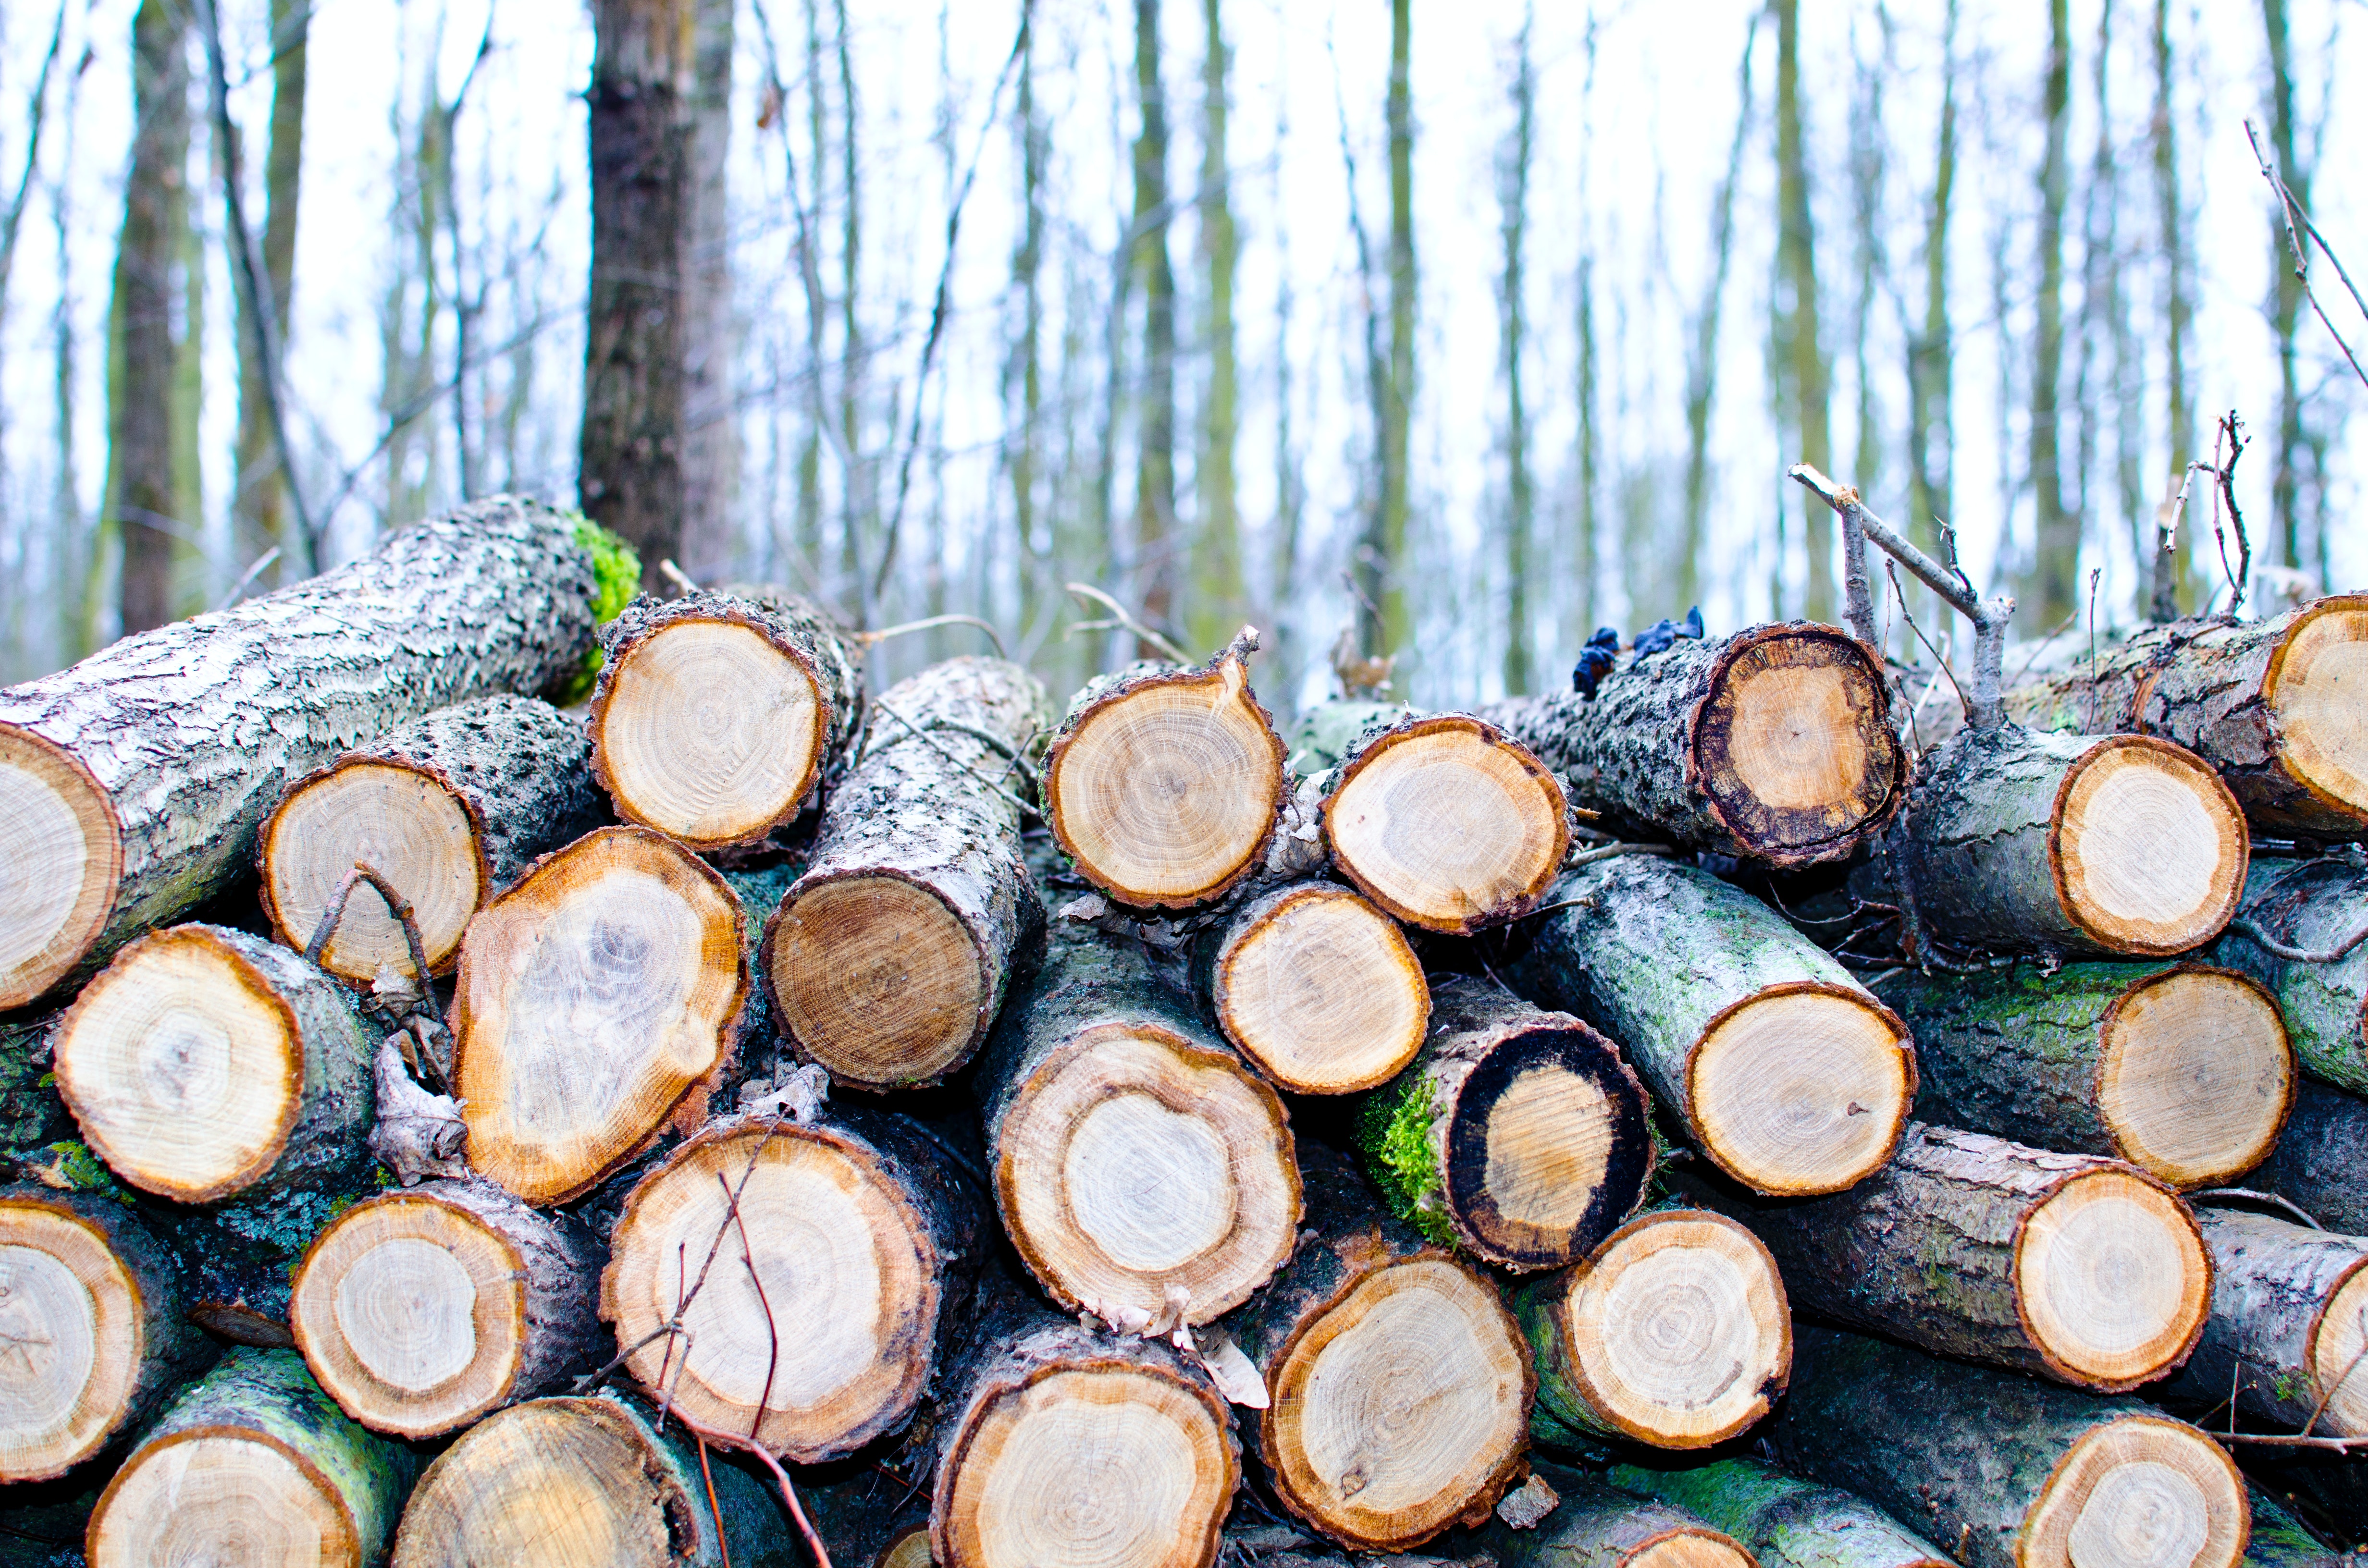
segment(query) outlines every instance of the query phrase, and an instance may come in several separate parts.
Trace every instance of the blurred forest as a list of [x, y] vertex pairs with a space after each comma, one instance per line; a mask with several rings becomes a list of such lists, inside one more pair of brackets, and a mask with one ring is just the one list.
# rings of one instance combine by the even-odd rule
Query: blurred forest
[[[1559, 686], [1591, 629], [1703, 610], [1714, 631], [1773, 617], [1839, 618], [1831, 516], [1782, 477], [1805, 458], [1928, 542], [1951, 525], [1969, 572], [2017, 592], [2025, 636], [2091, 619], [2104, 631], [2227, 594], [2201, 485], [2159, 583], [2154, 533], [2180, 476], [2233, 408], [2251, 442], [2233, 483], [2253, 536], [2253, 609], [2368, 580], [2354, 418], [2368, 390], [2296, 278], [2265, 157], [2349, 266], [2368, 269], [2368, 184], [2358, 0], [1709, 0], [1679, 6], [1620, 0], [56, 0], [0, 9], [0, 679], [57, 668], [114, 636], [298, 579], [461, 499], [510, 488], [578, 505], [700, 582], [780, 582], [871, 629], [939, 614], [985, 617], [1058, 688], [1133, 650], [1064, 585], [1094, 584], [1201, 653], [1247, 619], [1267, 631], [1261, 690], [1282, 708], [1323, 695], [1338, 636], [1396, 659], [1401, 691], [1436, 704]], [[882, 645], [887, 675], [981, 642], [956, 623]], [[2318, 255], [2309, 283], [2354, 351], [2368, 351], [2368, 320]]]

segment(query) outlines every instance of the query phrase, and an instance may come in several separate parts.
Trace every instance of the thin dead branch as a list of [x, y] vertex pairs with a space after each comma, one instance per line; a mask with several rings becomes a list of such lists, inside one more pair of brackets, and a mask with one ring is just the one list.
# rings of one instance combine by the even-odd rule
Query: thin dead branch
[[[2298, 201], [2263, 149], [2259, 131], [2249, 117], [2243, 122], [2260, 168], [2279, 201], [2283, 230], [2294, 262], [2294, 271], [2309, 303], [2363, 386], [2368, 386], [2368, 375], [2318, 301], [2309, 280], [2307, 254], [2297, 228]], [[2361, 298], [2338, 261], [2336, 267], [2358, 305]], [[2309, 232], [2332, 260], [2332, 254], [2314, 226]], [[2368, 305], [2361, 306], [2364, 313], [2368, 313]]]
[[389, 911], [402, 927], [422, 998], [432, 994], [427, 961], [411, 903], [367, 862], [357, 861], [352, 870], [341, 880], [302, 954], [309, 962], [317, 964], [345, 914], [354, 890], [366, 881], [380, 895]]
[[1189, 665], [1193, 662], [1190, 654], [1173, 640], [1145, 625], [1115, 598], [1103, 590], [1083, 583], [1071, 582], [1064, 585], [1068, 594], [1100, 605], [1110, 612], [1109, 619], [1077, 623], [1069, 628], [1069, 634], [1120, 629], [1132, 634], [1140, 644], [1147, 645], [1177, 663]]

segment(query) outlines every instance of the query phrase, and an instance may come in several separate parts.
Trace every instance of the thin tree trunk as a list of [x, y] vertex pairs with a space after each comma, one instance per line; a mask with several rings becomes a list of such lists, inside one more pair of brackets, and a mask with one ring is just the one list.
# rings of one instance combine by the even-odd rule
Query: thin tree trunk
[[1499, 168], [1503, 268], [1500, 290], [1500, 362], [1506, 386], [1506, 643], [1501, 672], [1507, 696], [1525, 694], [1532, 686], [1531, 576], [1533, 565], [1533, 489], [1530, 469], [1528, 416], [1523, 395], [1522, 369], [1527, 335], [1524, 257], [1529, 176], [1534, 141], [1535, 81], [1531, 51], [1532, 13], [1525, 12], [1513, 85], [1514, 128]]
[[1889, 12], [1878, 6], [1877, 25], [1883, 33], [1879, 58], [1872, 64], [1856, 62], [1857, 89], [1851, 107], [1851, 170], [1853, 192], [1854, 256], [1857, 287], [1852, 317], [1857, 430], [1852, 482], [1867, 494], [1873, 494], [1880, 480], [1884, 440], [1868, 354], [1871, 319], [1874, 312], [1878, 279], [1890, 270], [1882, 228], [1888, 165], [1884, 110], [1884, 85], [1895, 74]]
[[[243, 571], [276, 547], [280, 558], [256, 574], [250, 591], [265, 592], [316, 570], [310, 541], [286, 538], [287, 482], [279, 470], [268, 403], [267, 371], [254, 324], [244, 320], [239, 335], [239, 409], [233, 503], [234, 564]], [[310, 6], [305, 0], [271, 0], [273, 97], [265, 162], [266, 211], [261, 255], [283, 358], [292, 296], [292, 275], [300, 199]], [[253, 313], [241, 295], [241, 316]]]
[[[1687, 365], [1686, 409], [1688, 452], [1684, 494], [1684, 530], [1677, 563], [1678, 600], [1692, 606], [1700, 593], [1700, 562], [1708, 522], [1710, 494], [1709, 426], [1714, 404], [1721, 310], [1730, 266], [1734, 228], [1734, 199], [1752, 116], [1751, 58], [1757, 37], [1757, 16], [1748, 27], [1738, 80], [1738, 108], [1725, 173], [1713, 201], [1712, 278], [1694, 319], [1693, 339]], [[1591, 356], [1591, 343], [1583, 345], [1582, 352]]]
[[[2192, 454], [2193, 416], [2186, 362], [2187, 339], [2192, 326], [2192, 306], [2188, 291], [2188, 258], [2185, 229], [2186, 201], [2178, 169], [2169, 0], [2157, 0], [2152, 38], [2156, 94], [2150, 131], [2160, 230], [2159, 242], [2167, 274], [2164, 321], [2167, 358], [2167, 437], [2171, 482], [2177, 483]], [[2150, 619], [2158, 623], [2178, 619], [2182, 575], [2176, 540], [2170, 550], [2153, 551]]]
[[1930, 551], [1938, 544], [1938, 520], [1951, 517], [1953, 508], [1952, 467], [1953, 431], [1951, 405], [1953, 345], [1949, 309], [1948, 259], [1949, 228], [1956, 165], [1957, 130], [1955, 33], [1958, 10], [1956, 0], [1949, 0], [1943, 36], [1942, 92], [1932, 187], [1927, 209], [1924, 239], [1924, 312], [1921, 329], [1908, 342], [1910, 506], [1908, 536]]
[[734, 334], [726, 171], [730, 142], [734, 0], [689, 0], [693, 8], [692, 81], [689, 119], [688, 219], [684, 255], [683, 521], [683, 563], [696, 581], [732, 576], [746, 551], [735, 527], [743, 449], [732, 371]]
[[[1831, 467], [1830, 369], [1820, 337], [1815, 236], [1803, 119], [1799, 40], [1800, 0], [1773, 0], [1780, 38], [1776, 97], [1780, 233], [1773, 329], [1779, 370], [1778, 397], [1793, 407], [1801, 460], [1822, 468]], [[1835, 616], [1831, 516], [1825, 508], [1806, 507], [1807, 574], [1804, 615], [1809, 621], [1831, 621]]]
[[1382, 402], [1380, 439], [1382, 492], [1372, 536], [1361, 561], [1364, 592], [1371, 602], [1366, 649], [1369, 654], [1388, 654], [1411, 645], [1413, 631], [1405, 575], [1410, 513], [1410, 412], [1415, 392], [1415, 335], [1417, 281], [1412, 228], [1411, 167], [1413, 137], [1410, 94], [1410, 0], [1392, 0], [1392, 66], [1386, 106], [1391, 199], [1391, 222], [1387, 256], [1389, 289], [1389, 358]]
[[1138, 275], [1144, 300], [1144, 365], [1138, 394], [1136, 494], [1134, 509], [1135, 591], [1144, 613], [1155, 625], [1166, 621], [1174, 608], [1178, 576], [1175, 551], [1175, 282], [1168, 249], [1167, 121], [1161, 64], [1159, 0], [1135, 0], [1135, 82], [1141, 126], [1133, 146], [1133, 207], [1132, 270]]
[[1203, 0], [1205, 36], [1202, 84], [1202, 151], [1198, 203], [1204, 305], [1200, 345], [1208, 357], [1208, 378], [1201, 411], [1199, 452], [1195, 467], [1197, 499], [1192, 601], [1189, 623], [1195, 647], [1221, 644], [1238, 623], [1245, 596], [1235, 466], [1238, 377], [1234, 302], [1239, 250], [1235, 221], [1231, 208], [1227, 140], [1231, 56], [1224, 33], [1222, 0]]
[[[1023, 636], [1037, 636], [1052, 559], [1049, 540], [1039, 541], [1038, 494], [1042, 400], [1042, 280], [1046, 221], [1043, 184], [1050, 146], [1050, 130], [1037, 106], [1035, 95], [1035, 30], [1030, 28], [1022, 42], [1014, 117], [1020, 145], [1021, 241], [1013, 259], [1013, 281], [1019, 294], [1020, 325], [1006, 371], [1007, 428], [1017, 425], [1017, 437], [1006, 437], [1005, 461], [1012, 492], [1018, 622]], [[1018, 408], [1009, 407], [1011, 386], [1017, 381]]]
[[[868, 590], [871, 579], [862, 551], [866, 527], [875, 511], [869, 487], [871, 470], [862, 454], [862, 402], [868, 355], [859, 308], [863, 207], [859, 175], [860, 102], [856, 93], [847, 0], [835, 0], [835, 42], [841, 111], [839, 146], [841, 190], [841, 365], [839, 376], [838, 443], [842, 472], [841, 569], [848, 578], [846, 588], [861, 624], [869, 621]], [[893, 409], [886, 426], [894, 429]]]
[[[2281, 562], [2293, 568], [2305, 564], [2300, 510], [2300, 472], [2309, 460], [2302, 411], [2295, 340], [2296, 324], [2304, 301], [2302, 282], [2294, 274], [2282, 216], [2271, 222], [2271, 271], [2275, 278], [2272, 321], [2278, 345], [2280, 388], [2276, 440], [2272, 451], [2272, 522]], [[2287, 0], [2261, 0], [2271, 74], [2270, 131], [2279, 172], [2299, 205], [2308, 209], [2310, 171], [2296, 156], [2295, 114]]]
[[[52, 392], [55, 426], [56, 464], [52, 494], [51, 574], [53, 641], [48, 643], [44, 665], [68, 663], [85, 653], [85, 628], [89, 619], [90, 541], [81, 501], [75, 435], [80, 340], [74, 327], [76, 304], [70, 257], [74, 218], [69, 181], [61, 179], [50, 189], [58, 283], [50, 323], [53, 361]], [[61, 166], [72, 170], [82, 73], [79, 67], [70, 81], [63, 118], [64, 140]]]
[[2036, 326], [2030, 418], [2029, 472], [2036, 507], [2035, 554], [2024, 595], [2033, 626], [2051, 627], [2070, 615], [2078, 605], [2076, 583], [2083, 519], [2065, 504], [2060, 448], [2060, 387], [2063, 342], [2063, 230], [2066, 202], [2071, 50], [2067, 0], [2050, 0], [2050, 43], [2043, 93], [2046, 146], [2040, 174]]

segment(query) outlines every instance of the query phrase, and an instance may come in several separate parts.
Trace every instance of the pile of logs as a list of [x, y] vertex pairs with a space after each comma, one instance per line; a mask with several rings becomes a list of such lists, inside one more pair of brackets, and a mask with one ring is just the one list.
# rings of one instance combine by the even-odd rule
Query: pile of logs
[[1804, 623], [1643, 638], [1568, 693], [1447, 712], [1343, 696], [1280, 728], [1255, 688], [1251, 631], [1199, 666], [1140, 664], [1097, 678], [1063, 708], [1019, 665], [962, 656], [870, 690], [867, 642], [794, 597], [751, 587], [632, 599], [631, 554], [582, 519], [503, 498], [410, 530], [348, 569], [121, 643], [0, 704], [0, 1563], [1136, 1565], [1444, 1563], [1652, 1568], [2179, 1568], [2329, 1564], [2368, 1528], [2368, 742], [2353, 647], [2368, 644], [2368, 599], [2326, 599], [2272, 621], [2168, 627], [2023, 693], [1982, 687], [1961, 733], [1920, 749], [1886, 663], [1851, 631]]

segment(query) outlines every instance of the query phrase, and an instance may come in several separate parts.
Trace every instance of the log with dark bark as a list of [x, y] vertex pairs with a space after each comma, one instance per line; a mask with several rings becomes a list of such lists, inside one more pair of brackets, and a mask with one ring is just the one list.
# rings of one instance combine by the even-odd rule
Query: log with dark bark
[[2348, 1560], [2356, 1563], [2356, 1558], [2339, 1553], [2319, 1542], [2291, 1512], [2256, 1484], [2248, 1487], [2252, 1526], [2243, 1562], [2245, 1568], [2346, 1568]]
[[1916, 1062], [1905, 1026], [1845, 970], [1763, 903], [1704, 872], [1653, 857], [1623, 856], [1573, 869], [1554, 885], [1547, 912], [1516, 931], [1497, 969], [1522, 994], [1589, 1020], [1622, 1046], [1665, 1106], [1682, 1120], [1705, 1154], [1736, 1179], [1772, 1196], [1811, 1195], [1845, 1189], [1881, 1166], [1895, 1147], [1916, 1093]]
[[2196, 1214], [2215, 1265], [2211, 1315], [2192, 1357], [2160, 1395], [2167, 1401], [2204, 1409], [2223, 1409], [2233, 1396], [2241, 1411], [2286, 1432], [2310, 1431], [2332, 1437], [2368, 1437], [2368, 1240], [2317, 1230], [2264, 1213], [2206, 1206]]
[[2153, 1380], [2183, 1362], [2201, 1333], [2211, 1303], [2212, 1260], [2187, 1205], [2151, 1177], [2121, 1162], [2038, 1150], [1989, 1136], [1914, 1122], [1888, 1166], [1851, 1190], [1808, 1202], [1769, 1203], [1707, 1181], [1680, 1183], [1683, 1194], [1749, 1225], [1774, 1255], [1797, 1308], [1943, 1354], [1980, 1360], [2104, 1392], [2119, 1392]]
[[2295, 1070], [2280, 1009], [2262, 986], [2233, 971], [2192, 963], [2080, 961], [2049, 971], [2029, 962], [1965, 975], [1901, 970], [1875, 984], [1876, 994], [1906, 1018], [1915, 1037], [1921, 1083], [1918, 1113], [1924, 1119], [2054, 1149], [2123, 1158], [2182, 1190], [2224, 1184], [2265, 1159], [2292, 1104]]
[[599, 1357], [601, 1337], [594, 1303], [600, 1250], [595, 1238], [573, 1217], [541, 1213], [488, 1182], [440, 1180], [379, 1196], [347, 1210], [321, 1232], [292, 1275], [290, 1318], [293, 1337], [318, 1381], [348, 1415], [372, 1429], [404, 1438], [426, 1438], [466, 1426], [495, 1408], [552, 1392], [565, 1376], [584, 1371]]
[[724, 879], [684, 848], [645, 827], [600, 828], [546, 858], [471, 923], [461, 947], [453, 1006], [454, 1074], [473, 1168], [534, 1205], [552, 1205], [579, 1196], [645, 1146], [670, 1119], [685, 1131], [705, 1121], [706, 1100], [733, 1064], [731, 1027], [747, 993], [743, 911]]
[[1741, 1542], [1685, 1509], [1621, 1490], [1582, 1472], [1543, 1464], [1537, 1468], [1559, 1499], [1551, 1512], [1533, 1527], [1518, 1530], [1493, 1521], [1480, 1538], [1505, 1568], [1758, 1568], [1754, 1558]]
[[1270, 1403], [1258, 1416], [1258, 1453], [1276, 1493], [1290, 1510], [1323, 1534], [1357, 1551], [1403, 1551], [1429, 1540], [1455, 1522], [1483, 1520], [1520, 1467], [1533, 1383], [1520, 1331], [1492, 1280], [1387, 1213], [1343, 1156], [1310, 1144], [1301, 1157], [1308, 1219], [1297, 1252], [1269, 1287], [1224, 1323], [1264, 1380]]
[[1300, 1094], [1334, 1095], [1375, 1088], [1405, 1069], [1423, 1042], [1429, 1016], [1429, 987], [1420, 963], [1398, 925], [1349, 888], [1318, 879], [1287, 881], [1251, 897], [1224, 925], [1206, 932], [1195, 948], [1195, 984], [1227, 1039], [1281, 1088]]
[[588, 722], [594, 771], [623, 820], [656, 829], [702, 851], [758, 841], [792, 819], [814, 794], [859, 722], [862, 701], [860, 655], [824, 610], [791, 596], [750, 589], [747, 594], [700, 590], [671, 601], [639, 597], [601, 633], [606, 655]]
[[1557, 1437], [1556, 1426], [1584, 1437], [1635, 1441], [1671, 1450], [1710, 1447], [1739, 1434], [1759, 1421], [1784, 1390], [1791, 1358], [1791, 1323], [1784, 1282], [1768, 1249], [1745, 1227], [1713, 1211], [1670, 1207], [1645, 1213], [1620, 1229], [1571, 1268], [1522, 1284], [1513, 1304], [1535, 1358], [1542, 1429]]
[[2360, 1180], [2360, 1173], [2368, 1169], [2368, 1103], [2306, 1078], [2301, 1083], [2290, 1118], [2270, 1159], [2249, 1178], [2250, 1184], [2290, 1200], [2328, 1230], [2350, 1235], [2368, 1235], [2368, 1183]]
[[1949, 1556], [1856, 1494], [1806, 1481], [1758, 1459], [1728, 1459], [1686, 1470], [1663, 1470], [1620, 1464], [1606, 1478], [1618, 1488], [1679, 1507], [1734, 1537], [1756, 1556], [1759, 1568], [1954, 1568]]
[[72, 1118], [55, 1091], [51, 1062], [51, 1045], [57, 1015], [30, 1010], [0, 1019], [0, 1149], [25, 1153], [76, 1136]]
[[1588, 1254], [1641, 1204], [1655, 1169], [1649, 1100], [1613, 1043], [1576, 1017], [1538, 1009], [1486, 976], [1452, 975], [1434, 986], [1429, 1035], [1413, 1065], [1360, 1108], [1358, 1141], [1395, 1210], [1439, 1244], [1460, 1246], [1493, 1264], [1520, 1272], [1564, 1266]]
[[1879, 663], [1867, 648], [1836, 627], [1787, 622], [1707, 642], [1678, 641], [1663, 653], [1629, 662], [1604, 677], [1592, 699], [1572, 692], [1508, 700], [1482, 710], [1560, 775], [1574, 801], [1628, 835], [1793, 866], [1847, 858], [1884, 826], [1899, 805], [1907, 759], [1890, 726], [1887, 687]]
[[[606, 806], [588, 771], [589, 745], [581, 723], [537, 699], [495, 695], [438, 710], [344, 755], [290, 785], [261, 829], [258, 853], [264, 909], [284, 944], [306, 950], [358, 862], [366, 863], [407, 900], [431, 972], [450, 971], [468, 920], [484, 903], [510, 886], [536, 858], [599, 825]], [[334, 973], [367, 984], [385, 966], [408, 978], [412, 957], [402, 926], [379, 892], [354, 888], [318, 960]]]
[[[2301, 1068], [2307, 1074], [2354, 1094], [2368, 1093], [2368, 1034], [2363, 1034], [2363, 1017], [2368, 1015], [2368, 941], [2351, 947], [2368, 927], [2368, 873], [2342, 859], [2308, 860], [2262, 859], [2248, 874], [2237, 919], [2213, 949], [2214, 960], [2260, 979], [2277, 996]], [[2294, 958], [2272, 951], [2261, 938], [2280, 946], [2320, 957]]]
[[1017, 664], [967, 656], [936, 665], [876, 699], [862, 749], [826, 804], [806, 870], [768, 923], [759, 970], [792, 1047], [844, 1084], [867, 1088], [929, 1085], [965, 1064], [986, 1037], [1016, 962], [1042, 926], [1042, 909], [1021, 852], [1016, 762], [1052, 722], [1042, 685]]
[[600, 571], [613, 543], [589, 524], [531, 502], [503, 496], [398, 533], [367, 558], [304, 584], [124, 640], [66, 670], [0, 692], [0, 1010], [23, 1005], [71, 976], [88, 973], [127, 940], [194, 907], [249, 869], [258, 827], [290, 780], [422, 713], [490, 691], [539, 691], [579, 668], [604, 606]]

